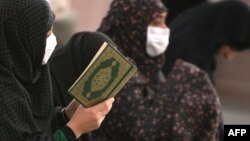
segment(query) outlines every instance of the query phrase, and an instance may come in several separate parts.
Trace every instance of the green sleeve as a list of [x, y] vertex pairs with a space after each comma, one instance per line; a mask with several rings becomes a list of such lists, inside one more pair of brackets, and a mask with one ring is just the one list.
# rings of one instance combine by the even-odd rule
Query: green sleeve
[[57, 130], [54, 134], [55, 141], [68, 141], [67, 137], [65, 135], [61, 130]]

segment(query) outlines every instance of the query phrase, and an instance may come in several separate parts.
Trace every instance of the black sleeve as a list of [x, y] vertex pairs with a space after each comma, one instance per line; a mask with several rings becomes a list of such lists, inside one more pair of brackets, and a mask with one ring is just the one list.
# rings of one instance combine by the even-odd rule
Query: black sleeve
[[63, 111], [62, 113], [62, 107], [59, 106], [54, 108], [53, 116], [51, 124], [51, 129], [53, 134], [57, 129], [59, 129], [65, 127], [65, 126], [69, 120], [64, 113]]
[[64, 134], [68, 140], [69, 141], [76, 141], [76, 137], [72, 130], [68, 127], [66, 125], [69, 120], [66, 115], [64, 111], [62, 111], [63, 108], [59, 106], [55, 108], [54, 107], [53, 117], [51, 125], [52, 133], [55, 133], [56, 131], [56, 130], [60, 129]]
[[[60, 126], [65, 126], [67, 121], [68, 120], [63, 119], [63, 113], [59, 111], [61, 108], [52, 109], [52, 97], [49, 91], [49, 76], [42, 77], [33, 85], [37, 85], [36, 89], [25, 89], [21, 83], [16, 79], [13, 73], [0, 66], [0, 116], [1, 114], [0, 121], [1, 128], [0, 131], [0, 141], [5, 141], [55, 141], [53, 134], [56, 132], [51, 132], [51, 127], [59, 129]], [[53, 113], [54, 113], [53, 121], [51, 121]], [[40, 75], [45, 75], [47, 71], [46, 72]], [[54, 126], [50, 124], [53, 122]], [[67, 136], [67, 132], [65, 135]], [[43, 84], [46, 83], [47, 85]]]
[[[75, 141], [77, 140], [75, 135], [71, 129], [69, 127], [65, 126], [59, 130], [63, 132], [60, 133], [64, 134], [63, 138], [67, 137], [65, 138], [69, 141]], [[36, 134], [32, 139], [32, 141], [58, 141], [61, 139], [54, 136], [53, 138], [52, 135], [46, 134], [44, 134], [40, 135], [42, 134], [36, 136]], [[58, 133], [57, 131], [55, 134]]]
[[73, 132], [69, 127], [66, 126], [61, 129], [61, 130], [64, 134], [68, 140], [69, 141], [76, 141], [76, 137], [74, 133]]

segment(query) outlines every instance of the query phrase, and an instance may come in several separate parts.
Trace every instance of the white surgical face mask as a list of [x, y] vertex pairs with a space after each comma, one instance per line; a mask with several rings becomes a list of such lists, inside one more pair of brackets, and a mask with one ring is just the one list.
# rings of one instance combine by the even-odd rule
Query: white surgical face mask
[[166, 50], [169, 42], [170, 30], [170, 29], [166, 27], [167, 28], [162, 28], [158, 27], [148, 26], [147, 33], [147, 37], [146, 50], [147, 54], [151, 57], [155, 57], [160, 55], [164, 53]]
[[45, 52], [44, 57], [42, 63], [42, 65], [45, 65], [49, 59], [55, 48], [57, 44], [56, 36], [52, 33], [47, 39], [46, 44]]

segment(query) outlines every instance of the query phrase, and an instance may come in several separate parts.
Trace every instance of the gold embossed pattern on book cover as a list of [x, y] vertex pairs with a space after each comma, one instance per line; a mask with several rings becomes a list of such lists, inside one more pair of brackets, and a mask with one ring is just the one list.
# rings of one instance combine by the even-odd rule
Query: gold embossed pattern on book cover
[[96, 59], [83, 73], [79, 78], [73, 85], [69, 90], [69, 93], [74, 97], [82, 104], [86, 107], [89, 107], [98, 103], [110, 97], [114, 97], [126, 83], [135, 73], [137, 69], [134, 65], [130, 62], [118, 51], [108, 44], [104, 42], [105, 47]]

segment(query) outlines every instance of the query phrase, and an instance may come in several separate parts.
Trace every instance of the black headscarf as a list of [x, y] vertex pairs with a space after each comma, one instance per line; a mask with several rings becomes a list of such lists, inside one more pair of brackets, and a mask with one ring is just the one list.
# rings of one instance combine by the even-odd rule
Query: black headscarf
[[149, 77], [153, 77], [155, 73], [160, 70], [164, 62], [164, 55], [153, 58], [147, 55], [146, 50], [146, 46], [147, 28], [152, 21], [156, 17], [163, 12], [167, 11], [166, 7], [162, 4], [160, 0], [114, 0], [111, 5], [110, 9], [107, 15], [102, 22], [102, 23], [98, 30], [108, 35], [117, 45], [121, 51], [122, 51], [130, 58], [135, 62], [138, 68], [145, 76]]
[[[94, 56], [100, 48], [104, 41], [114, 45], [111, 39], [102, 33], [96, 32], [81, 32], [72, 36], [68, 43], [61, 47], [57, 47], [53, 53], [49, 61], [51, 76], [52, 80], [53, 94], [53, 103], [54, 107], [62, 106], [64, 107], [68, 105], [72, 99], [68, 92], [68, 90], [70, 87], [76, 80], [92, 60]], [[91, 139], [91, 134], [90, 133], [82, 135], [80, 139], [86, 141]]]
[[164, 72], [166, 75], [170, 72], [175, 61], [179, 58], [192, 63], [196, 65], [209, 73], [215, 69], [214, 65], [215, 65], [214, 57], [218, 50], [221, 44], [227, 44], [231, 46], [237, 50], [243, 50], [250, 47], [249, 41], [250, 39], [248, 33], [250, 26], [250, 12], [248, 7], [239, 1], [224, 1], [217, 3], [208, 3], [202, 4], [198, 6], [183, 13], [174, 20], [170, 25], [171, 34], [168, 48], [165, 54], [166, 60], [164, 68]]
[[0, 108], [1, 114], [0, 126], [1, 124], [0, 136], [0, 140], [5, 140], [12, 141], [16, 140], [23, 141], [27, 141], [35, 138], [43, 140], [52, 139], [51, 137], [44, 137], [44, 134], [48, 132], [52, 113], [52, 107], [51, 86], [49, 73], [46, 65], [41, 65], [45, 50], [46, 38], [46, 34], [51, 28], [53, 22], [54, 16], [49, 7], [48, 3], [43, 0], [0, 0], [0, 44], [1, 48], [0, 55], [0, 92], [1, 96], [0, 101], [1, 104]]
[[93, 58], [94, 56], [100, 48], [104, 41], [114, 45], [114, 44], [111, 39], [102, 33], [94, 32], [93, 33], [89, 32], [82, 32], [74, 35], [72, 37], [67, 44], [61, 47], [56, 48], [51, 57], [49, 61], [52, 80], [54, 100], [54, 106], [67, 106], [68, 104], [72, 99], [72, 98], [67, 92], [70, 87], [76, 80], [88, 65]]

